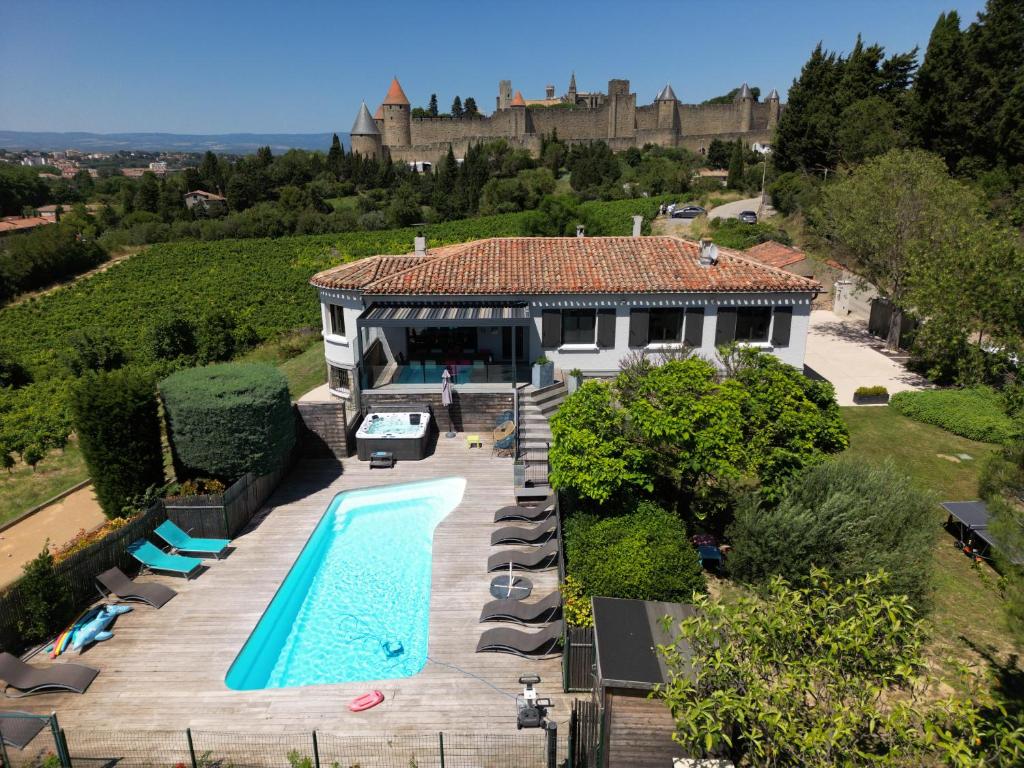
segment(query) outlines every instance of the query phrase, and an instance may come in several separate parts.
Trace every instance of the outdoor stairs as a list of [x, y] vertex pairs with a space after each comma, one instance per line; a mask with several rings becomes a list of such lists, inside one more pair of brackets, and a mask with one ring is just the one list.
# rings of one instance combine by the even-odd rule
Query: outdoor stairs
[[563, 381], [558, 381], [554, 385], [540, 389], [530, 385], [520, 388], [519, 392], [517, 420], [519, 425], [519, 457], [524, 462], [527, 481], [535, 485], [547, 485], [548, 450], [552, 437], [548, 418], [561, 406], [568, 392]]

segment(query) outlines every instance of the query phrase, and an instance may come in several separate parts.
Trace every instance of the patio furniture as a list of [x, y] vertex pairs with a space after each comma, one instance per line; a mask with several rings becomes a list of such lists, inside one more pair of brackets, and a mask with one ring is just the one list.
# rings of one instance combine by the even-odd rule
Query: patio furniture
[[370, 454], [370, 461], [369, 466], [371, 469], [376, 468], [391, 468], [395, 465], [394, 453], [387, 451], [375, 451]]
[[480, 622], [497, 621], [507, 621], [519, 624], [548, 623], [561, 617], [562, 609], [562, 597], [559, 591], [555, 590], [540, 600], [533, 603], [500, 599], [491, 601], [484, 606], [480, 618]]
[[167, 519], [155, 529], [154, 533], [166, 542], [175, 553], [189, 553], [202, 556], [209, 555], [219, 558], [227, 549], [232, 541], [228, 539], [216, 539], [194, 538], [184, 531], [172, 521]]
[[940, 505], [946, 510], [949, 516], [946, 523], [947, 529], [952, 529], [956, 536], [956, 545], [969, 556], [988, 560], [992, 558], [993, 550], [1000, 550], [1005, 558], [1013, 565], [1024, 565], [1024, 553], [1004, 543], [999, 537], [998, 532], [993, 532], [989, 527], [991, 516], [984, 501], [967, 501], [965, 502], [944, 502]]
[[532, 592], [533, 582], [524, 576], [506, 573], [495, 577], [491, 581], [489, 589], [491, 596], [497, 600], [506, 601], [516, 601], [528, 598]]
[[712, 569], [717, 569], [721, 564], [723, 560], [723, 556], [719, 547], [710, 545], [698, 545], [697, 550], [698, 558], [702, 567]]
[[0, 715], [0, 737], [4, 744], [19, 749], [24, 749], [49, 723], [48, 717], [21, 711], [12, 711]]
[[108, 591], [98, 588], [101, 594], [106, 597], [108, 593], [123, 601], [136, 601], [145, 603], [155, 608], [159, 609], [177, 594], [175, 590], [162, 584], [152, 583], [140, 583], [132, 581], [116, 566], [96, 576], [97, 581]]
[[482, 634], [475, 652], [496, 652], [509, 653], [525, 658], [550, 656], [556, 654], [564, 632], [563, 621], [557, 621], [537, 632], [532, 633], [512, 628], [496, 628], [487, 630]]
[[5, 683], [4, 694], [10, 696], [6, 689], [13, 688], [21, 692], [19, 696], [28, 695], [47, 690], [66, 690], [83, 694], [100, 671], [83, 665], [66, 663], [50, 665], [44, 668], [39, 668], [29, 665], [10, 653], [0, 653], [0, 677]]
[[146, 568], [152, 571], [160, 571], [184, 575], [188, 580], [202, 565], [202, 561], [197, 558], [183, 556], [164, 552], [147, 540], [141, 539], [134, 542], [127, 547], [127, 551]]
[[476, 447], [483, 448], [483, 442], [478, 434], [470, 434], [466, 436], [466, 440], [467, 448], [472, 448]]
[[487, 568], [488, 572], [510, 568], [510, 564], [513, 569], [524, 570], [539, 570], [551, 568], [557, 564], [558, 556], [558, 541], [552, 541], [539, 548], [529, 552], [523, 552], [515, 550], [504, 550], [489, 557]]
[[552, 496], [535, 506], [513, 505], [503, 507], [496, 511], [494, 518], [494, 523], [516, 521], [537, 522], [545, 519], [554, 513], [554, 497]]
[[516, 526], [507, 526], [499, 529], [492, 534], [491, 545], [509, 544], [532, 545], [543, 543], [557, 534], [557, 521], [550, 517], [531, 528]]

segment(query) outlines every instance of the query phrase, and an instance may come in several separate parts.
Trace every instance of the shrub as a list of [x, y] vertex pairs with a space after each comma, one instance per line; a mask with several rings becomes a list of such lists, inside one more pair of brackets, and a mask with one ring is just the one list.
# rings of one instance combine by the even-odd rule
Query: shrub
[[150, 487], [164, 483], [160, 427], [154, 382], [151, 375], [129, 368], [114, 371], [89, 374], [79, 380], [71, 393], [72, 418], [99, 503], [108, 517], [118, 517], [127, 503]]
[[891, 462], [873, 466], [844, 457], [811, 468], [792, 483], [788, 493], [774, 509], [763, 506], [753, 496], [740, 504], [728, 535], [733, 548], [728, 560], [729, 573], [745, 581], [758, 584], [778, 575], [796, 584], [805, 584], [812, 566], [827, 569], [838, 580], [857, 578], [883, 568], [891, 575], [888, 585], [893, 594], [905, 594], [920, 606], [926, 597], [933, 539], [936, 528], [933, 500], [913, 486], [909, 478], [898, 472]]
[[934, 425], [960, 436], [982, 442], [1004, 443], [1014, 435], [1013, 421], [1003, 412], [1004, 403], [999, 393], [988, 387], [980, 386], [966, 389], [931, 390], [918, 392], [903, 392], [895, 394], [890, 401], [890, 405], [902, 414], [915, 420]]
[[46, 639], [69, 619], [72, 607], [70, 594], [65, 584], [55, 572], [54, 561], [47, 544], [37, 557], [24, 566], [24, 574], [18, 584], [24, 614], [17, 622], [18, 632], [26, 642], [38, 642]]
[[295, 428], [286, 377], [272, 366], [261, 364], [220, 364], [180, 371], [163, 380], [160, 385], [175, 464], [179, 477], [209, 477], [231, 482], [248, 472], [262, 475], [280, 467], [290, 454], [295, 442]]
[[204, 363], [217, 362], [227, 360], [234, 354], [236, 346], [235, 331], [235, 322], [231, 315], [222, 311], [213, 311], [204, 316], [197, 329], [196, 338], [196, 347], [198, 352], [199, 360]]
[[109, 371], [121, 367], [125, 362], [124, 351], [111, 335], [103, 331], [77, 330], [68, 339], [71, 348], [64, 355], [65, 362], [70, 373], [74, 376], [80, 376], [88, 372]]
[[601, 519], [588, 515], [577, 515], [568, 519], [565, 526], [567, 563], [572, 577], [578, 580], [584, 594], [647, 600], [689, 601], [695, 591], [702, 592], [706, 589], [702, 570], [695, 551], [687, 539], [685, 527], [679, 518], [651, 502], [640, 503], [634, 512], [616, 517]]
[[570, 626], [587, 627], [593, 626], [593, 620], [592, 605], [579, 580], [571, 575], [567, 575], [561, 589], [563, 604], [563, 613], [566, 621]]
[[886, 387], [881, 385], [877, 385], [873, 386], [861, 386], [856, 389], [854, 395], [860, 397], [882, 397], [888, 395], [888, 391]]
[[180, 317], [171, 317], [157, 322], [152, 329], [152, 355], [158, 360], [174, 360], [193, 356], [196, 352], [196, 327], [190, 320]]

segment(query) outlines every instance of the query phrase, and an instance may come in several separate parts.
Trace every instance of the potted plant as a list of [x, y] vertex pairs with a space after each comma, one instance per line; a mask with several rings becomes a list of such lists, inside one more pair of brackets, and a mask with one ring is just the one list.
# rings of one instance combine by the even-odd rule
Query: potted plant
[[574, 393], [579, 387], [582, 382], [582, 371], [578, 368], [574, 368], [568, 372], [568, 376], [566, 380], [567, 391], [570, 394]]
[[542, 355], [535, 360], [532, 369], [532, 383], [535, 388], [542, 388], [550, 386], [554, 383], [554, 363], [545, 356]]
[[862, 405], [876, 405], [887, 404], [889, 401], [889, 394], [886, 387], [879, 385], [859, 387], [855, 390], [853, 398], [855, 404]]

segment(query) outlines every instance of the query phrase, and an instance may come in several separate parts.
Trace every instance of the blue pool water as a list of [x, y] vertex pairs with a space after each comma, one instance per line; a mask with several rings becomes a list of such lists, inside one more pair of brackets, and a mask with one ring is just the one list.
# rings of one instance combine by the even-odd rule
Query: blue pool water
[[[226, 675], [226, 685], [236, 691], [397, 678], [417, 674], [427, 661], [433, 529], [460, 503], [466, 484], [462, 477], [436, 480], [340, 493], [334, 498], [276, 594]], [[402, 652], [389, 656], [401, 644]]]

